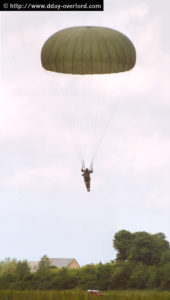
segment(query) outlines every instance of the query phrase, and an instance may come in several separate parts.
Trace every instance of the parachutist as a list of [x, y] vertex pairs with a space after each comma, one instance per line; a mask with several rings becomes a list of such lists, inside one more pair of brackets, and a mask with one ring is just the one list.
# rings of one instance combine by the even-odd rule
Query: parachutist
[[93, 173], [93, 168], [91, 167], [90, 169], [82, 167], [81, 171], [83, 172], [82, 176], [84, 177], [84, 181], [88, 192], [90, 192], [90, 180], [91, 182], [90, 174]]
[[[41, 62], [44, 69], [48, 71], [66, 74], [88, 75], [97, 74], [108, 74], [128, 71], [134, 67], [136, 60], [136, 51], [134, 46], [127, 36], [120, 32], [110, 28], [98, 26], [76, 26], [74, 27], [66, 28], [55, 33], [46, 40], [41, 50]], [[90, 191], [90, 175], [93, 171], [92, 164], [89, 169], [86, 170], [83, 162], [81, 172], [82, 170], [87, 191]], [[96, 143], [95, 149], [96, 149], [92, 156], [94, 159], [100, 145], [109, 123], [107, 123], [101, 132], [102, 134]], [[80, 112], [73, 111], [78, 117], [77, 121], [82, 119], [81, 116], [88, 117], [90, 121], [90, 115], [88, 116], [88, 111], [84, 105], [85, 110], [85, 114], [82, 107]], [[98, 105], [95, 105], [96, 107], [95, 115], [99, 117], [98, 113], [100, 110], [101, 101], [98, 111]], [[84, 128], [82, 122], [78, 122], [77, 126]], [[73, 102], [73, 110], [78, 106]], [[77, 145], [78, 152], [82, 145]], [[81, 82], [83, 87], [84, 78]], [[75, 99], [79, 100], [78, 95]], [[88, 104], [92, 101], [89, 99]], [[81, 100], [80, 102], [79, 107], [81, 107]], [[66, 86], [69, 90], [69, 85]], [[76, 77], [74, 82], [76, 84]], [[97, 122], [95, 122], [96, 126], [97, 128]], [[90, 92], [91, 89], [87, 88]], [[86, 85], [84, 85], [85, 89]]]

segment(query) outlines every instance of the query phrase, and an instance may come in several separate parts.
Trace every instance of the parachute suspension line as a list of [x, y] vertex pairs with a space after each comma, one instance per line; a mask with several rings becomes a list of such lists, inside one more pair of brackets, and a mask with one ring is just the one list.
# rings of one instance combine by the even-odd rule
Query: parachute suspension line
[[75, 107], [76, 105], [75, 100], [76, 102], [76, 97], [72, 100], [74, 101], [68, 101], [69, 96], [66, 91], [65, 93], [63, 88], [60, 90], [61, 96], [61, 101], [63, 114], [65, 123], [70, 130], [69, 131], [69, 137], [75, 149], [77, 155], [81, 164], [83, 157], [82, 152], [80, 146], [81, 144], [79, 140], [80, 139], [79, 135], [77, 135], [75, 131], [78, 127], [79, 129], [79, 121], [77, 116]]
[[105, 126], [99, 139], [95, 149], [93, 153], [91, 162], [92, 162], [91, 164], [93, 165], [94, 160], [95, 162], [96, 157], [100, 147], [101, 147], [102, 142], [108, 129], [111, 122], [114, 114], [118, 105], [119, 101], [119, 100], [118, 98], [114, 105], [109, 118]]
[[90, 168], [91, 171], [93, 171], [93, 161], [91, 161]]
[[[82, 169], [83, 171], [85, 168], [85, 164], [83, 159], [81, 163]], [[89, 168], [91, 171], [93, 171], [93, 162], [92, 160]]]
[[[93, 164], [94, 162], [101, 145], [108, 128], [110, 124], [117, 106], [119, 101], [120, 97], [116, 97], [118, 98], [113, 100], [115, 101], [110, 102], [111, 99], [108, 99], [107, 104], [107, 105], [111, 104], [111, 107], [109, 106], [107, 114], [107, 118], [105, 117], [105, 113], [102, 108], [105, 108], [106, 100], [104, 96], [103, 98], [100, 94], [98, 97], [95, 97], [95, 90], [90, 90], [90, 94], [86, 89], [85, 93], [87, 97], [90, 101], [91, 106], [89, 108], [89, 101], [85, 102], [87, 106], [88, 107], [83, 107], [86, 113], [86, 120], [89, 120], [85, 123], [86, 125], [86, 129], [89, 134], [89, 138], [90, 138], [84, 146], [82, 150], [83, 150], [83, 159], [91, 170], [93, 169]], [[87, 117], [90, 115], [90, 118]], [[87, 114], [88, 111], [88, 116]]]
[[[93, 153], [91, 161], [93, 164], [95, 160], [99, 150], [102, 144], [104, 138], [111, 123], [114, 115], [117, 108], [118, 104], [120, 104], [121, 100], [121, 92], [120, 90], [117, 96], [114, 101], [114, 102], [111, 106], [111, 107], [108, 119], [106, 121], [104, 127], [103, 125], [103, 130], [101, 132], [99, 136], [95, 147]], [[124, 91], [126, 91], [128, 82], [127, 83], [127, 79], [123, 84], [124, 88]]]
[[74, 146], [78, 157], [80, 162], [82, 163], [83, 157], [81, 150], [79, 146], [75, 140], [75, 138], [73, 139], [74, 143]]
[[83, 171], [85, 168], [85, 164], [83, 159], [81, 163], [82, 169]]
[[[85, 86], [88, 86], [88, 89], [85, 90], [83, 96], [87, 99], [83, 104], [83, 108], [85, 119], [85, 127], [87, 134], [88, 132], [88, 137], [85, 138], [87, 142], [85, 144], [83, 148], [83, 158], [88, 161], [88, 166], [90, 166], [90, 169], [93, 164], [92, 155], [95, 150], [101, 135], [101, 131], [102, 133], [104, 128], [107, 121], [103, 109], [105, 106], [105, 97], [102, 97], [101, 94], [96, 95], [95, 81], [87, 77], [87, 81]], [[101, 84], [100, 79], [99, 81], [98, 79], [97, 84]]]

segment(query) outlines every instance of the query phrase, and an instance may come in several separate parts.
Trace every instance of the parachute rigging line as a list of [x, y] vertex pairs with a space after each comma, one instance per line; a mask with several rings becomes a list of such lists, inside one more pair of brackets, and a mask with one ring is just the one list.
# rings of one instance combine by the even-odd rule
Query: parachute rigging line
[[113, 105], [113, 109], [109, 118], [107, 122], [101, 135], [96, 147], [93, 153], [91, 163], [92, 163], [92, 165], [95, 160], [98, 152], [101, 146], [103, 140], [105, 136], [109, 126], [112, 120], [114, 114], [118, 105], [119, 100], [118, 98], [114, 106]]

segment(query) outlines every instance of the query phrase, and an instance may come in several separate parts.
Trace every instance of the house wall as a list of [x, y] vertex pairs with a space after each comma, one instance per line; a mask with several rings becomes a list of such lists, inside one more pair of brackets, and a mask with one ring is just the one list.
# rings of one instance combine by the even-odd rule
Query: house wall
[[[32, 273], [36, 272], [39, 266], [39, 261], [31, 261], [33, 262], [29, 262], [29, 266]], [[64, 267], [69, 268], [76, 269], [80, 268], [80, 266], [75, 259], [73, 259], [70, 264], [69, 264], [66, 266]], [[50, 265], [53, 265], [53, 263], [51, 264], [50, 262]], [[62, 266], [61, 267], [62, 269]]]
[[77, 269], [80, 268], [79, 264], [77, 263], [75, 259], [74, 259], [68, 267], [69, 268]]
[[33, 273], [37, 271], [39, 264], [39, 262], [29, 262], [28, 264], [30, 268], [30, 271]]

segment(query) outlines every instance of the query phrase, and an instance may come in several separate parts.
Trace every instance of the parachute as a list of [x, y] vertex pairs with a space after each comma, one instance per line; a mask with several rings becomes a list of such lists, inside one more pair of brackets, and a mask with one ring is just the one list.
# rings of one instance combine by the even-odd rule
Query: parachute
[[[98, 75], [116, 73], [128, 71], [134, 67], [136, 60], [136, 52], [134, 46], [127, 36], [118, 31], [106, 27], [88, 26], [80, 26], [78, 27], [71, 27], [59, 31], [50, 36], [44, 44], [41, 51], [41, 62], [44, 69], [48, 71], [66, 74], [78, 75], [82, 75], [83, 78], [88, 75]], [[105, 125], [97, 141], [95, 147], [98, 147], [105, 131]], [[93, 150], [91, 161], [93, 163], [97, 150]], [[92, 105], [92, 99], [87, 99], [87, 106]], [[74, 119], [79, 114], [78, 110], [74, 115]], [[86, 120], [86, 124], [89, 122], [87, 113]], [[76, 108], [79, 100], [78, 98], [77, 104], [73, 104]], [[100, 105], [96, 104], [96, 111]], [[86, 84], [85, 88], [87, 91], [88, 87]], [[82, 162], [85, 157], [81, 157]], [[96, 120], [96, 116], [92, 118]], [[87, 80], [90, 82], [91, 78]], [[101, 118], [99, 116], [99, 123]], [[101, 114], [105, 114], [102, 111]], [[76, 98], [76, 91], [75, 96]]]
[[82, 27], [73, 27], [62, 30], [52, 35], [45, 43], [42, 48], [41, 55], [42, 67], [49, 71], [72, 74], [105, 74], [122, 72], [130, 70], [134, 67], [136, 59], [136, 51], [131, 41], [123, 34], [115, 30], [109, 28], [101, 27], [84, 26]]

